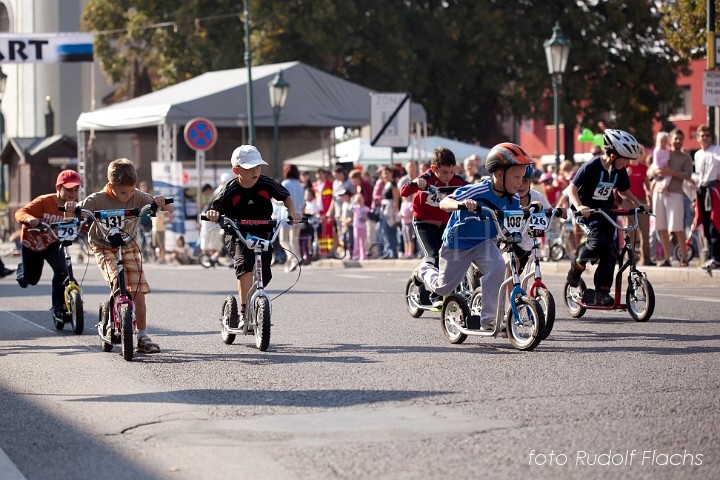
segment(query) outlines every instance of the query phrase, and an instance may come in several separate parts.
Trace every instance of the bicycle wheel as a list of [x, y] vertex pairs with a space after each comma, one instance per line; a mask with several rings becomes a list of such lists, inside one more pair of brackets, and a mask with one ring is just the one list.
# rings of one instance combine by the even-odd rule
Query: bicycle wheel
[[344, 259], [347, 253], [345, 246], [341, 244], [342, 245], [337, 245], [333, 250], [333, 255], [335, 259], [340, 259], [338, 260]]
[[535, 298], [538, 302], [544, 315], [545, 324], [542, 338], [543, 340], [548, 337], [554, 327], [554, 323], [556, 312], [556, 308], [554, 298], [549, 290], [544, 288], [538, 288], [535, 292]]
[[518, 313], [518, 319], [513, 318], [512, 310], [509, 311], [509, 318], [506, 318], [506, 325], [508, 338], [513, 347], [519, 350], [528, 351], [533, 349], [539, 344], [543, 337], [545, 325], [543, 311], [538, 301], [531, 297], [527, 296], [523, 296], [516, 301], [516, 306]]
[[122, 352], [123, 358], [127, 361], [131, 361], [134, 354], [133, 329], [132, 312], [129, 304], [123, 304], [119, 306], [120, 325], [122, 340]]
[[654, 311], [655, 303], [655, 297], [653, 288], [649, 281], [644, 276], [636, 275], [631, 281], [626, 290], [626, 300], [628, 311], [633, 319], [638, 322], [644, 322], [650, 319]]
[[566, 282], [563, 289], [565, 302], [570, 314], [574, 318], [580, 318], [586, 312], [585, 308], [580, 306], [577, 302], [581, 301], [586, 288], [585, 282], [581, 278], [579, 287], [572, 287]]
[[420, 286], [418, 286], [413, 278], [410, 278], [406, 284], [405, 293], [405, 298], [406, 306], [407, 310], [411, 317], [415, 318], [419, 318], [423, 313], [423, 309], [419, 308], [420, 303], [421, 305], [420, 296]]
[[[687, 245], [687, 262], [692, 261], [697, 255], [697, 250], [694, 244]], [[674, 251], [675, 257], [678, 261], [682, 261], [682, 254], [681, 250], [680, 245], [677, 245]]]
[[554, 244], [550, 246], [549, 258], [553, 261], [558, 261], [562, 260], [565, 256], [565, 250], [563, 246], [558, 244]]
[[73, 331], [76, 335], [82, 334], [84, 329], [84, 318], [83, 303], [79, 290], [72, 290], [69, 295], [70, 312], [71, 318], [71, 323]]
[[110, 312], [111, 305], [109, 301], [104, 301], [100, 303], [99, 312], [99, 320], [97, 326], [98, 334], [102, 340], [101, 343], [102, 350], [105, 352], [111, 352], [113, 348], [113, 344], [108, 342], [104, 340], [106, 336], [106, 325], [109, 330], [109, 324], [111, 320], [111, 310]]
[[228, 328], [230, 326], [237, 328], [239, 320], [238, 307], [237, 301], [234, 295], [228, 295], [225, 299], [222, 306], [222, 311], [220, 319], [221, 327], [221, 336], [224, 343], [229, 345], [233, 343], [236, 337], [236, 334], [229, 333]]
[[260, 351], [266, 351], [269, 346], [271, 329], [271, 312], [269, 298], [260, 296], [256, 299], [256, 303], [254, 311], [255, 317], [255, 322], [254, 331], [256, 346]]
[[464, 296], [466, 300], [469, 300], [473, 293], [475, 289], [480, 286], [480, 278], [478, 270], [472, 265], [471, 265], [468, 270], [465, 274], [461, 282], [457, 287], [456, 292]]
[[467, 319], [470, 315], [470, 310], [463, 296], [456, 294], [452, 294], [445, 299], [441, 313], [441, 327], [446, 338], [453, 344], [461, 344], [466, 340], [467, 336], [458, 329], [455, 325], [466, 326]]

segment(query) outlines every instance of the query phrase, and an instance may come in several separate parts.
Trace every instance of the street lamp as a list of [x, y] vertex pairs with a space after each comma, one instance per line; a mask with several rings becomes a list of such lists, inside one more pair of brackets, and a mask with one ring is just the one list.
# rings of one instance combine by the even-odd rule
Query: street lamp
[[[2, 151], [3, 142], [4, 124], [4, 118], [2, 114], [2, 102], [4, 95], [6, 87], [7, 81], [7, 75], [3, 72], [0, 66], [0, 155]], [[0, 202], [5, 200], [4, 168], [0, 157]]]
[[274, 170], [277, 177], [280, 177], [278, 158], [279, 122], [280, 111], [286, 103], [289, 87], [290, 86], [283, 78], [283, 73], [280, 69], [273, 80], [268, 83], [270, 103], [273, 110], [274, 120]]
[[549, 73], [552, 77], [552, 84], [554, 100], [555, 147], [556, 147], [555, 157], [556, 171], [559, 169], [560, 160], [559, 131], [559, 88], [562, 82], [562, 75], [565, 71], [567, 64], [571, 42], [565, 37], [558, 23], [556, 23], [553, 29], [553, 33], [551, 38], [544, 42], [544, 46]]

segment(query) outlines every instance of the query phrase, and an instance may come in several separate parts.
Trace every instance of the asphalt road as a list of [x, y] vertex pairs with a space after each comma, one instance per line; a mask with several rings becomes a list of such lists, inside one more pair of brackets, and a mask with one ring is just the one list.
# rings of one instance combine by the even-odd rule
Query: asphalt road
[[[558, 318], [552, 335], [532, 352], [516, 352], [505, 338], [470, 339], [461, 345], [450, 345], [443, 336], [437, 313], [413, 319], [405, 311], [402, 294], [409, 270], [306, 268], [292, 289], [273, 301], [273, 331], [269, 351], [256, 351], [252, 337], [238, 338], [233, 346], [221, 343], [217, 321], [223, 297], [234, 290], [235, 281], [229, 269], [205, 270], [199, 267], [150, 266], [146, 269], [153, 292], [148, 298], [151, 334], [164, 351], [125, 362], [117, 351], [103, 354], [93, 330], [99, 302], [108, 294], [94, 265], [89, 266], [83, 284], [87, 316], [84, 336], [55, 330], [49, 317], [49, 272], [37, 287], [22, 290], [9, 278], [0, 281], [0, 479], [38, 479], [441, 479], [575, 478], [592, 479], [720, 479], [720, 329], [717, 284], [652, 279], [657, 298], [655, 313], [648, 323], [635, 323], [626, 312], [589, 312], [581, 319], [569, 319], [560, 294], [562, 275], [552, 273], [545, 278], [558, 303]], [[270, 289], [274, 295], [291, 286], [298, 275], [277, 269]]]

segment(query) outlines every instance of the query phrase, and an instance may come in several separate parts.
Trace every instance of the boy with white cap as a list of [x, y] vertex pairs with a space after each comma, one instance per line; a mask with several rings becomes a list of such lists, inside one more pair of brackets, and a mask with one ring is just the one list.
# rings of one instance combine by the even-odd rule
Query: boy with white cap
[[[228, 182], [211, 202], [205, 215], [210, 221], [217, 222], [220, 215], [227, 216], [235, 220], [270, 220], [273, 212], [273, 205], [271, 199], [276, 199], [284, 204], [294, 222], [300, 221], [301, 216], [296, 210], [291, 196], [288, 190], [275, 180], [260, 173], [262, 166], [267, 165], [254, 145], [242, 145], [233, 152], [231, 159], [232, 171], [237, 177]], [[254, 252], [233, 236], [226, 235], [225, 244], [228, 251], [233, 252], [236, 276], [238, 280], [238, 291], [241, 304], [241, 312], [245, 312], [245, 301], [252, 282], [252, 273], [254, 265]], [[264, 287], [268, 284], [272, 277], [270, 266], [272, 252], [262, 252], [263, 276]], [[269, 238], [269, 230], [263, 226], [244, 227], [242, 231], [264, 238]], [[232, 329], [243, 325], [230, 325]]]

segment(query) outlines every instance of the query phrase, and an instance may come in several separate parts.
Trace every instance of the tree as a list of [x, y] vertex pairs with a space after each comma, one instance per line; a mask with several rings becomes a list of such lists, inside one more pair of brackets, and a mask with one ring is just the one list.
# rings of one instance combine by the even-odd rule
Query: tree
[[[681, 0], [669, 1], [665, 0], [660, 2], [661, 26], [668, 43], [684, 58], [692, 59], [705, 58], [707, 54], [707, 0]], [[720, 11], [720, 1], [715, 1], [716, 22], [714, 32], [720, 32]]]
[[[651, 127], [660, 103], [676, 99], [676, 76], [685, 63], [667, 42], [660, 23], [664, 16], [653, 2], [574, 0], [411, 0], [385, 2], [377, 0], [289, 0], [275, 2], [251, 0], [253, 64], [298, 60], [378, 91], [406, 91], [426, 108], [431, 133], [490, 145], [508, 139], [506, 124], [524, 118], [552, 119], [552, 96], [543, 47], [557, 18], [573, 44], [567, 73], [563, 77], [562, 116], [567, 127], [578, 125], [596, 130], [599, 124], [632, 130], [642, 142], [651, 143]], [[104, 70], [114, 82], [127, 77], [133, 61], [147, 70], [154, 86], [169, 85], [210, 70], [243, 67], [244, 41], [243, 26], [238, 17], [209, 21], [195, 19], [238, 14], [237, 1], [89, 0], [83, 16], [90, 30], [121, 30], [97, 36], [96, 53]]]

